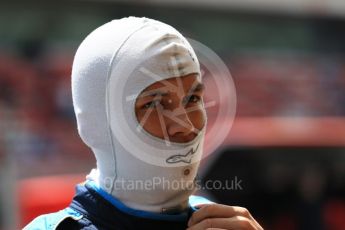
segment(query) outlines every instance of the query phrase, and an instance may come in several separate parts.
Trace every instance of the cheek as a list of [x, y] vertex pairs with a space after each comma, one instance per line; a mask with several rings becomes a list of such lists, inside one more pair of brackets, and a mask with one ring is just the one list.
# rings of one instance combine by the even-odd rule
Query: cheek
[[190, 120], [195, 128], [200, 130], [201, 129], [204, 127], [206, 120], [206, 113], [202, 106], [200, 106], [199, 109], [188, 113], [189, 120]]
[[[163, 133], [161, 125], [159, 121], [158, 111], [154, 110], [151, 113], [147, 110], [143, 110], [136, 113], [139, 124], [143, 121], [142, 125], [144, 129], [145, 130], [152, 135], [162, 138], [164, 137], [164, 133]], [[206, 119], [206, 113], [203, 107], [204, 106], [199, 105], [197, 109], [190, 112], [187, 115], [189, 119], [195, 128], [200, 130], [204, 127]], [[164, 116], [165, 125], [166, 125], [171, 122], [175, 122], [169, 119], [165, 117]], [[162, 128], [166, 129], [166, 126]], [[149, 113], [148, 117], [147, 113]]]
[[[159, 121], [159, 117], [157, 111], [153, 110], [152, 112], [145, 111], [141, 111], [137, 113], [137, 118], [139, 123], [141, 123], [144, 129], [149, 133], [153, 135], [158, 137], [162, 137], [163, 135], [162, 129]], [[147, 117], [148, 118], [145, 118], [145, 114]], [[147, 115], [147, 113], [149, 113], [148, 117]], [[146, 119], [145, 120], [145, 121], [142, 120]], [[144, 121], [143, 122], [143, 123], [140, 122]]]

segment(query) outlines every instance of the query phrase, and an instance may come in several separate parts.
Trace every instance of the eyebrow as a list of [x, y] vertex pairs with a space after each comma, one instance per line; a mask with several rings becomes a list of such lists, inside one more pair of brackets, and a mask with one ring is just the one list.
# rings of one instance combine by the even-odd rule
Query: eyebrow
[[[150, 90], [141, 94], [139, 97], [142, 98], [147, 97], [151, 97], [162, 96], [160, 97], [167, 96], [169, 94], [168, 91], [163, 91], [161, 90], [165, 90], [164, 86], [163, 88]], [[189, 89], [189, 93], [200, 92], [204, 90], [205, 89], [205, 85], [202, 83], [198, 83], [198, 84], [194, 86], [190, 91]]]

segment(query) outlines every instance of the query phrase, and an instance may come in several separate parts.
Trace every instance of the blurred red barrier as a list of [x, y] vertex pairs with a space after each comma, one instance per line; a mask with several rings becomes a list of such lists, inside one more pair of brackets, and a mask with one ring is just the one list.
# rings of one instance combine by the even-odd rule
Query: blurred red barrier
[[74, 194], [74, 189], [76, 184], [81, 182], [85, 179], [85, 175], [77, 174], [73, 174], [69, 175], [63, 175], [47, 176], [35, 178], [25, 179], [19, 181], [18, 188], [18, 194], [20, 221], [20, 225], [24, 226], [28, 223], [33, 219], [39, 215], [48, 213], [55, 212], [68, 206]]

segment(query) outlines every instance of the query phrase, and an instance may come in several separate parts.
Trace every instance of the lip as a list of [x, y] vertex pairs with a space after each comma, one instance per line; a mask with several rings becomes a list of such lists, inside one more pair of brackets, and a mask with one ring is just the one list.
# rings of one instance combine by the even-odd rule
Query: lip
[[187, 135], [179, 134], [177, 134], [170, 138], [171, 141], [181, 143], [185, 143], [193, 140], [198, 135], [194, 133], [191, 133]]

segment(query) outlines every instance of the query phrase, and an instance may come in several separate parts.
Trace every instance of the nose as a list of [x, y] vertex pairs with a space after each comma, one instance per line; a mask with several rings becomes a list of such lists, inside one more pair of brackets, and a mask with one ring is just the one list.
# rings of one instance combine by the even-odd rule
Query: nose
[[185, 110], [185, 108], [180, 107], [172, 113], [169, 117], [170, 122], [167, 128], [167, 130], [170, 140], [174, 142], [178, 142], [182, 143], [184, 142], [188, 142], [194, 139], [197, 134], [194, 126]]

